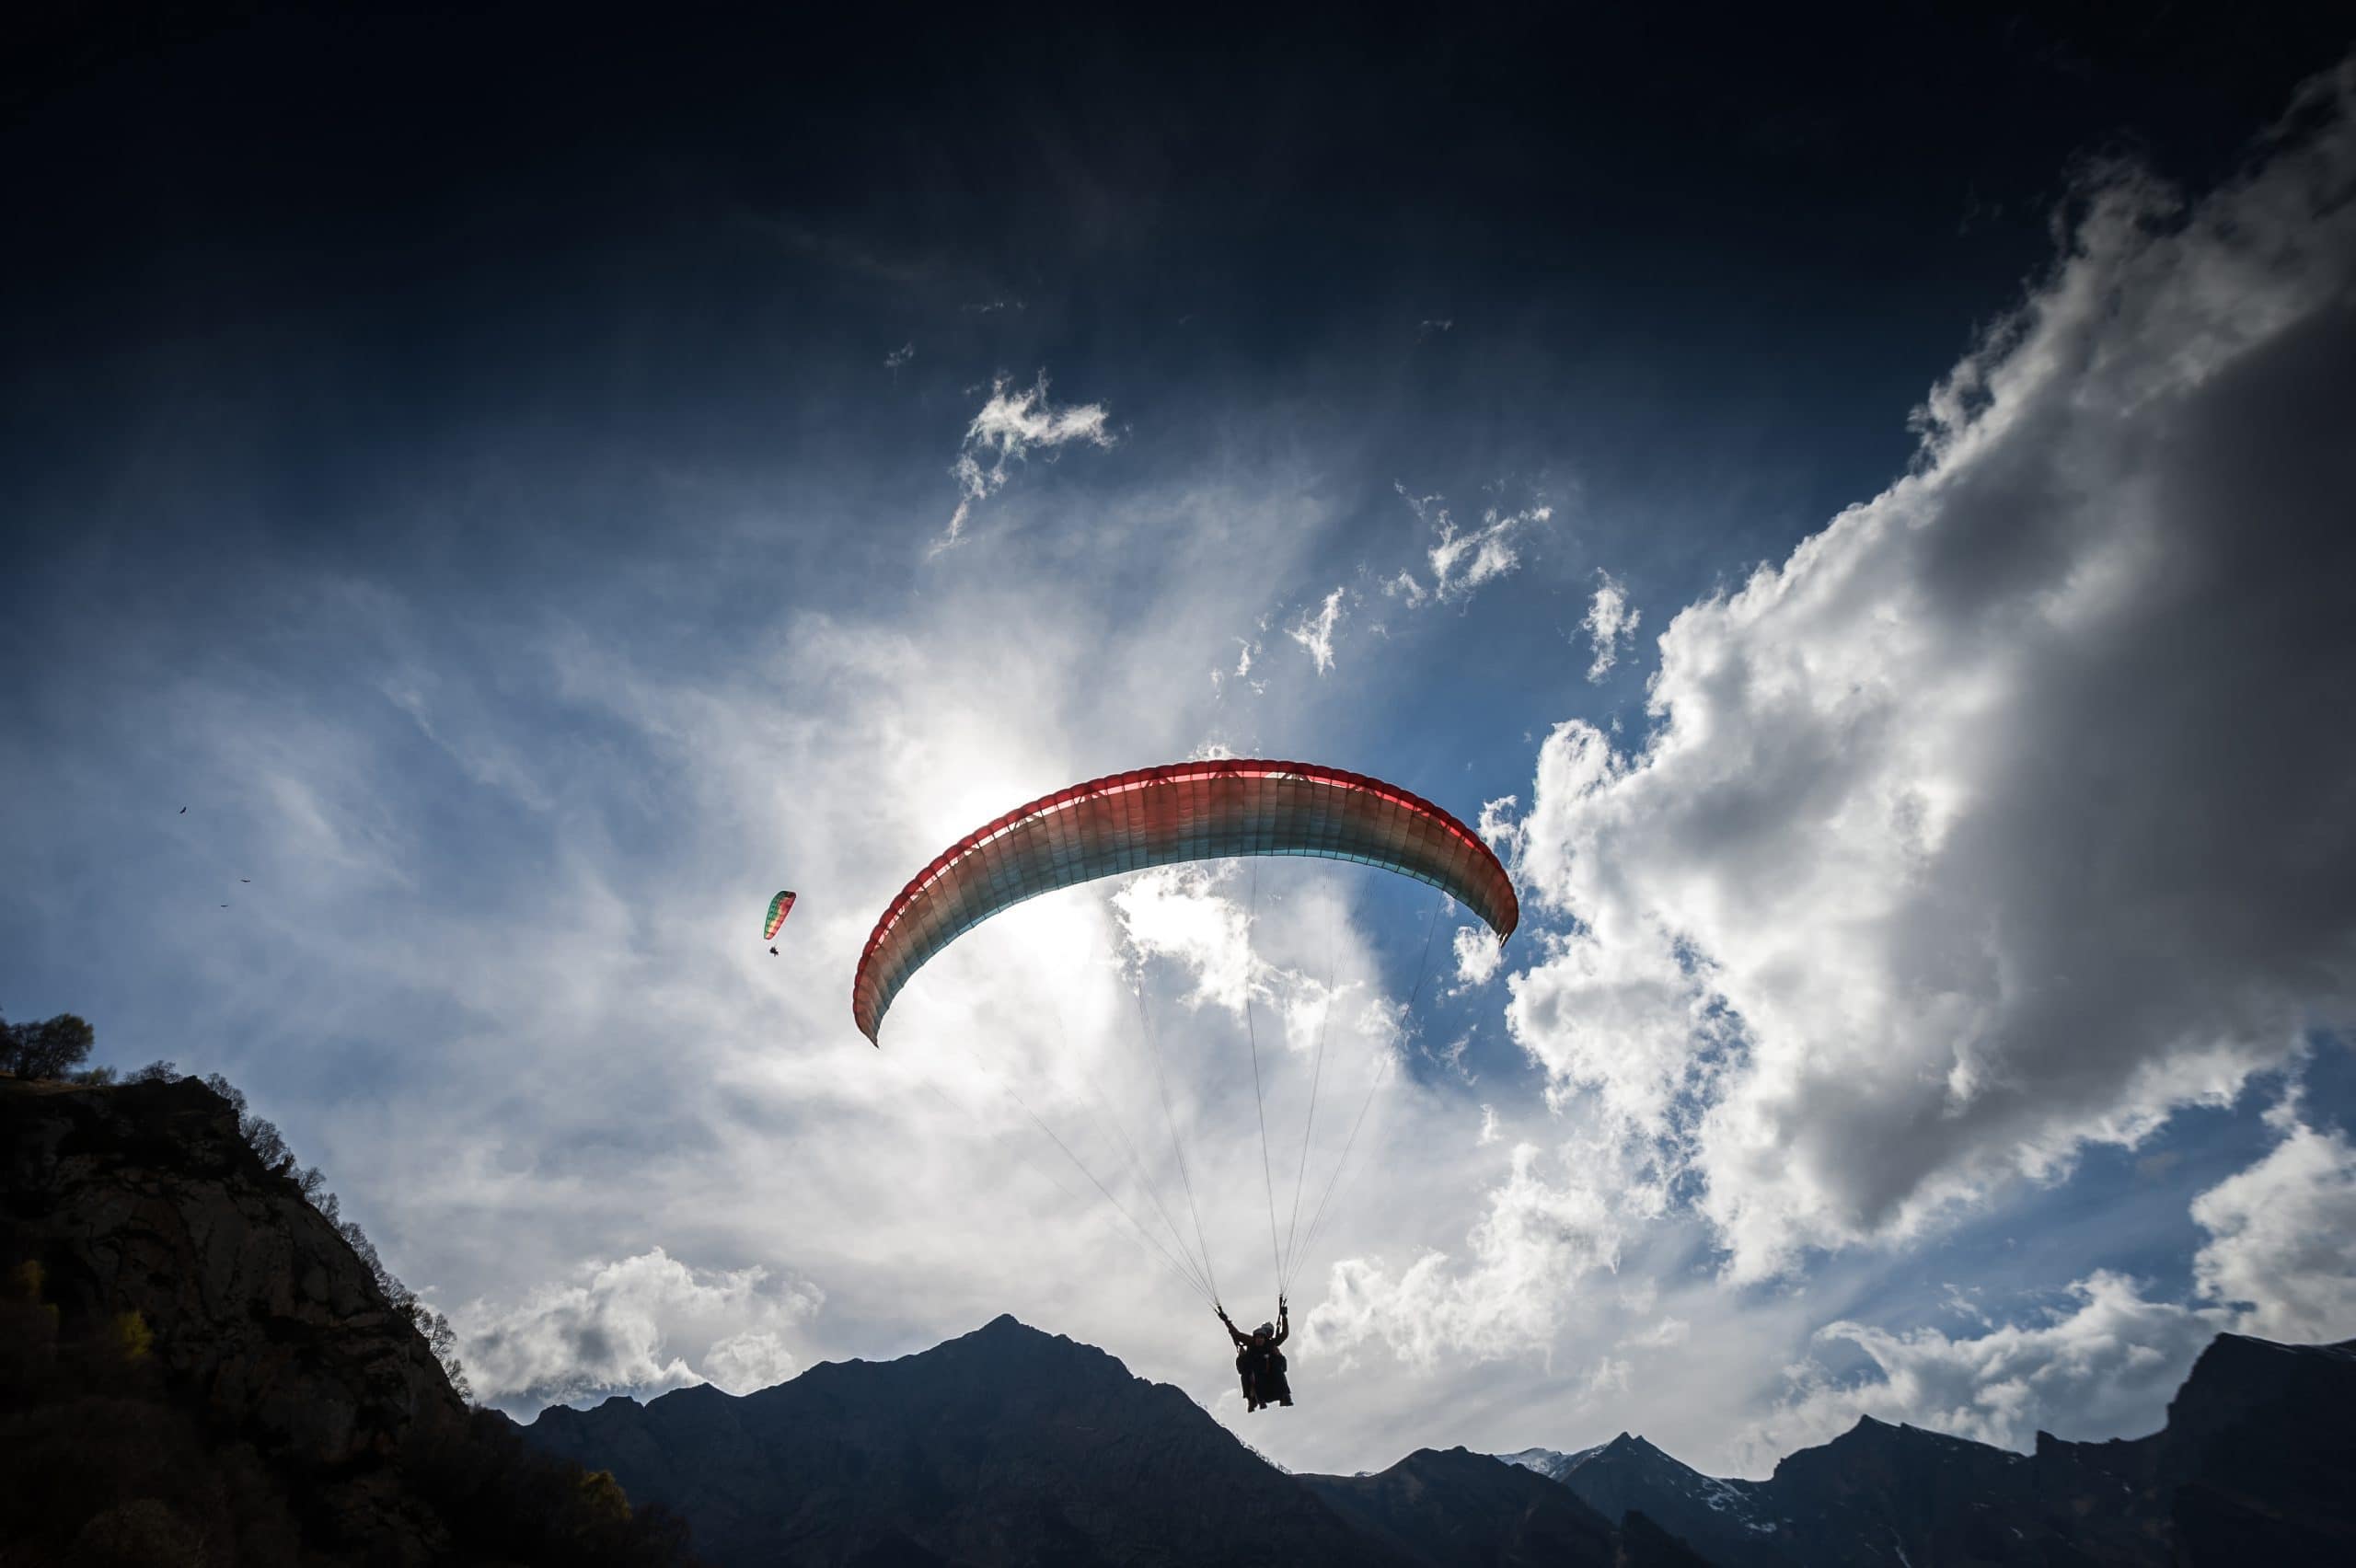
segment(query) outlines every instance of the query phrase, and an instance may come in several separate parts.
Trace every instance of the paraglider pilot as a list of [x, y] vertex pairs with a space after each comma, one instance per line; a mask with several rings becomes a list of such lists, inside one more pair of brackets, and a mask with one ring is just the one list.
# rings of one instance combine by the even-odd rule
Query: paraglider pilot
[[1278, 1346], [1288, 1337], [1288, 1306], [1280, 1295], [1278, 1317], [1274, 1324], [1264, 1323], [1248, 1335], [1236, 1328], [1221, 1307], [1216, 1310], [1239, 1351], [1236, 1361], [1248, 1412], [1255, 1412], [1269, 1404], [1293, 1405], [1287, 1376], [1287, 1362]]

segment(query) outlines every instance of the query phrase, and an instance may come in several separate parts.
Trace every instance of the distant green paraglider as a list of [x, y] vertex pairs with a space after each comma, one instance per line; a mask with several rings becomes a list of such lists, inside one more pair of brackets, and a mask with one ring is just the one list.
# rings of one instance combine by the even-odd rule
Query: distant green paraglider
[[[765, 921], [763, 938], [764, 941], [773, 941], [794, 905], [796, 894], [791, 891], [781, 891], [775, 895], [770, 903]], [[771, 945], [770, 953], [775, 956], [779, 951]]]

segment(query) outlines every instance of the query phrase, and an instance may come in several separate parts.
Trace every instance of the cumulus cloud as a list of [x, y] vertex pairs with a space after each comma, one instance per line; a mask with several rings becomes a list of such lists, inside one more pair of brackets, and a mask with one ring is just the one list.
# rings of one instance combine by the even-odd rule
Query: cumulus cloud
[[2147, 1433], [2163, 1424], [2166, 1404], [2203, 1346], [2228, 1321], [2224, 1313], [2147, 1299], [2134, 1279], [2098, 1271], [2069, 1287], [2069, 1301], [2029, 1324], [1999, 1328], [1976, 1337], [1955, 1340], [1931, 1329], [1899, 1334], [1852, 1322], [1834, 1322], [1818, 1332], [1819, 1342], [1845, 1342], [1868, 1356], [1876, 1371], [1861, 1382], [1842, 1384], [1813, 1362], [1796, 1369], [1794, 1396], [1748, 1432], [1747, 1460], [1756, 1468], [1796, 1447], [1829, 1440], [1865, 1414], [2027, 1451], [2041, 1428], [2064, 1437]]
[[2200, 1195], [2190, 1212], [2211, 1237], [2195, 1257], [2195, 1278], [2203, 1297], [2240, 1309], [2237, 1326], [2244, 1332], [2287, 1342], [2330, 1343], [2356, 1336], [2356, 1150], [2338, 1129], [2319, 1131], [2293, 1119], [2285, 1136], [2263, 1159]]
[[1306, 614], [1288, 629], [1287, 635], [1308, 651], [1321, 674], [1330, 672], [1334, 664], [1334, 636], [1345, 612], [1345, 588], [1337, 587], [1322, 600], [1321, 609], [1312, 614]]
[[1526, 836], [1522, 824], [1514, 814], [1519, 797], [1508, 795], [1484, 801], [1476, 822], [1476, 832], [1501, 858], [1510, 862], [1520, 855]]
[[749, 1330], [715, 1343], [703, 1360], [704, 1378], [729, 1394], [741, 1395], [773, 1386], [792, 1378], [800, 1369], [800, 1363], [779, 1333], [767, 1330]]
[[784, 1379], [798, 1368], [781, 1332], [814, 1315], [823, 1300], [816, 1287], [798, 1281], [772, 1281], [767, 1269], [701, 1270], [673, 1258], [658, 1247], [637, 1256], [583, 1265], [574, 1282], [542, 1287], [510, 1307], [475, 1301], [452, 1315], [470, 1378], [483, 1401], [532, 1414], [549, 1403], [583, 1401], [618, 1392], [642, 1397], [708, 1380], [738, 1394]]
[[1623, 583], [1600, 569], [1597, 573], [1599, 582], [1582, 626], [1588, 636], [1592, 655], [1588, 674], [1589, 683], [1598, 683], [1613, 667], [1623, 644], [1632, 643], [1640, 620], [1640, 612], [1629, 606]]
[[1146, 871], [1119, 887], [1111, 897], [1130, 948], [1141, 957], [1172, 959], [1193, 976], [1193, 986], [1185, 998], [1189, 1006], [1214, 1005], [1240, 1017], [1254, 989], [1256, 960], [1252, 947], [1249, 915], [1239, 904], [1216, 894], [1214, 873], [1199, 866], [1184, 865]]
[[1496, 974], [1502, 963], [1503, 949], [1492, 933], [1482, 928], [1464, 927], [1457, 928], [1452, 939], [1458, 976], [1462, 986], [1471, 986], [1484, 984]]
[[1728, 594], [1686, 608], [1661, 637], [1649, 738], [1630, 753], [1576, 720], [1547, 737], [1519, 847], [1523, 885], [1573, 926], [1511, 983], [1514, 1035], [1555, 1080], [1690, 1165], [1737, 1279], [1772, 1276], [1810, 1250], [1907, 1235], [2011, 1179], [2054, 1177], [2087, 1141], [2137, 1142], [2185, 1103], [2225, 1101], [2254, 1071], [2282, 1063], [2315, 1022], [2356, 1015], [2356, 818], [2345, 807], [2356, 729], [2326, 721], [2356, 686], [2356, 644], [2339, 587], [2356, 568], [2345, 498], [2356, 490], [2355, 205], [2335, 200], [2356, 172], [2346, 104], [2327, 127], [2189, 210], [2145, 179], [2123, 177], [2088, 193], [2071, 254], [1929, 397], [1914, 470]]
[[1002, 489], [1009, 478], [1008, 463], [1026, 459], [1033, 451], [1049, 452], [1073, 443], [1110, 448], [1116, 439], [1107, 426], [1107, 410], [1098, 404], [1054, 405], [1048, 398], [1048, 380], [1043, 372], [1032, 387], [1015, 389], [1005, 377], [995, 379], [984, 406], [969, 424], [952, 471], [959, 484], [960, 499], [945, 531], [933, 546], [934, 555], [959, 543], [974, 505]]
[[1578, 1283], [1597, 1271], [1616, 1267], [1625, 1224], [1644, 1212], [1627, 1192], [1582, 1177], [1580, 1161], [1566, 1150], [1562, 1181], [1551, 1182], [1541, 1166], [1545, 1153], [1535, 1144], [1520, 1143], [1511, 1148], [1509, 1174], [1488, 1195], [1485, 1214], [1467, 1235], [1470, 1266], [1460, 1266], [1444, 1251], [1429, 1251], [1395, 1274], [1375, 1260], [1351, 1259], [1333, 1266], [1325, 1299], [1305, 1320], [1310, 1348], [1346, 1357], [1362, 1347], [1384, 1343], [1401, 1362], [1426, 1370], [1449, 1353], [1482, 1361], [1544, 1352], [1554, 1343], [1563, 1316], [1574, 1309]]

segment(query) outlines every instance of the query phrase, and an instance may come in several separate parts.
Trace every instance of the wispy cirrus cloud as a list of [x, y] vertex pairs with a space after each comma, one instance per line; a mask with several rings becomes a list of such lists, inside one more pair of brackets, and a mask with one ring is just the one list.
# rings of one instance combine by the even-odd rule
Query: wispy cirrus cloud
[[1426, 551], [1428, 585], [1411, 571], [1402, 571], [1384, 583], [1384, 593], [1414, 609], [1431, 602], [1456, 603], [1467, 599], [1483, 585], [1514, 571], [1520, 564], [1519, 539], [1553, 520], [1553, 506], [1542, 503], [1512, 511], [1486, 507], [1478, 525], [1469, 528], [1460, 525], [1439, 496], [1418, 496], [1395, 480], [1393, 489], [1420, 520], [1426, 522], [1438, 536]]
[[1118, 439], [1108, 427], [1106, 409], [1097, 404], [1055, 405], [1048, 398], [1048, 379], [1043, 372], [1030, 387], [1014, 387], [1005, 376], [995, 379], [984, 405], [969, 424], [952, 471], [958, 483], [961, 497], [944, 533], [934, 542], [930, 553], [937, 555], [959, 544], [974, 506], [1000, 490], [1010, 478], [1009, 463], [1027, 460], [1034, 451], [1051, 455], [1072, 443], [1109, 449]]
[[1334, 664], [1334, 635], [1345, 616], [1347, 592], [1346, 587], [1338, 586], [1326, 595], [1316, 611], [1304, 613], [1287, 630], [1287, 636], [1309, 653], [1320, 675], [1332, 672]]
[[1628, 603], [1624, 584], [1600, 568], [1596, 574], [1598, 582], [1582, 625], [1588, 637], [1592, 656], [1586, 676], [1590, 683], [1599, 683], [1613, 668], [1623, 645], [1632, 642], [1640, 622], [1640, 613]]

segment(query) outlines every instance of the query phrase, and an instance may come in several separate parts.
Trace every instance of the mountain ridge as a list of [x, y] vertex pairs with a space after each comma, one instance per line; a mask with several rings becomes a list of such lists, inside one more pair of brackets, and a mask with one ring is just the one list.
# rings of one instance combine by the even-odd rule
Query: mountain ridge
[[[975, 1331], [896, 1360], [823, 1363], [788, 1382], [739, 1398], [706, 1387], [542, 1414], [525, 1435], [584, 1466], [613, 1469], [631, 1495], [661, 1500], [699, 1525], [698, 1542], [712, 1562], [868, 1562], [989, 1564], [1024, 1561], [1015, 1523], [960, 1513], [1020, 1515], [1065, 1561], [1417, 1564], [1714, 1564], [1720, 1568], [1861, 1568], [1903, 1559], [1920, 1568], [2004, 1563], [2123, 1568], [2242, 1561], [2240, 1542], [2265, 1540], [2276, 1563], [2356, 1561], [2356, 1517], [2337, 1496], [2337, 1479], [2356, 1465], [2356, 1345], [2306, 1347], [2221, 1335], [2171, 1403], [2169, 1427], [2140, 1438], [2079, 1443], [2042, 1434], [2027, 1455], [1929, 1429], [1865, 1416], [1833, 1440], [1785, 1456], [1765, 1482], [1705, 1476], [1633, 1432], [1569, 1454], [1538, 1447], [1503, 1456], [1427, 1447], [1359, 1476], [1291, 1475], [1266, 1462], [1176, 1389], [1138, 1378], [1108, 1352], [1002, 1315]], [[907, 1486], [887, 1476], [874, 1496], [805, 1461], [807, 1444], [845, 1443], [890, 1468], [892, 1423], [914, 1420], [926, 1429], [906, 1439], [988, 1452], [962, 1492], [949, 1485], [906, 1515]], [[1034, 1452], [1022, 1423], [1084, 1427], [1103, 1455], [1145, 1443], [1156, 1462], [1062, 1473]], [[733, 1499], [778, 1495], [813, 1482], [851, 1526], [728, 1513]], [[2310, 1462], [2253, 1442], [2251, 1427], [2288, 1420]], [[1242, 1506], [1208, 1520], [1172, 1500], [1232, 1493]], [[1164, 1516], [1140, 1536], [1107, 1526], [1111, 1515], [1145, 1506]], [[788, 1417], [800, 1428], [780, 1452], [754, 1458]], [[1095, 1486], [1109, 1488], [1094, 1511], [1075, 1503]], [[883, 1516], [915, 1518], [922, 1528], [884, 1529]]]
[[2221, 1333], [2195, 1362], [2157, 1433], [2084, 1443], [2039, 1432], [2028, 1455], [1866, 1413], [1832, 1440], [1784, 1456], [1762, 1482], [1707, 1476], [1624, 1431], [1610, 1443], [1567, 1453], [1536, 1447], [1500, 1457], [1563, 1485], [1602, 1513], [1639, 1509], [1725, 1568], [1845, 1568], [1889, 1562], [1893, 1551], [1913, 1564], [2004, 1562], [2108, 1565], [2245, 1562], [2289, 1563], [2356, 1562], [2356, 1509], [2344, 1499], [2345, 1478], [2356, 1470], [2356, 1343], [2289, 1345]]

